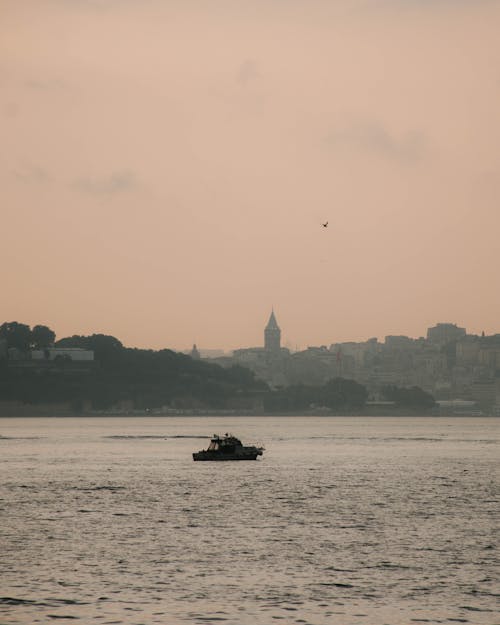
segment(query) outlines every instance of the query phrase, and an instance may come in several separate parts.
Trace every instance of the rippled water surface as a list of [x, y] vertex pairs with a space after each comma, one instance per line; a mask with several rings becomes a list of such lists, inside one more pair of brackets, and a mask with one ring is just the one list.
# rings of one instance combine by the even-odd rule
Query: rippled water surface
[[[499, 419], [367, 418], [158, 418], [0, 419], [0, 532], [0, 623], [80, 623], [137, 624], [335, 624], [400, 625], [406, 623], [500, 623], [497, 546], [499, 501], [498, 468], [500, 445]], [[240, 436], [244, 442], [264, 441], [266, 448], [263, 458], [254, 462], [222, 463], [192, 462], [191, 453], [207, 446], [205, 436], [228, 431]]]

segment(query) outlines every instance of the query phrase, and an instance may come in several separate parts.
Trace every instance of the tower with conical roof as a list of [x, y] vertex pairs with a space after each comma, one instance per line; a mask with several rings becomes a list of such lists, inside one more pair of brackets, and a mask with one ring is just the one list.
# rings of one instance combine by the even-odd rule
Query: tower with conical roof
[[264, 331], [264, 346], [266, 351], [273, 353], [279, 353], [281, 349], [280, 341], [281, 337], [281, 331], [278, 325], [274, 314], [274, 310], [272, 310], [268, 323]]

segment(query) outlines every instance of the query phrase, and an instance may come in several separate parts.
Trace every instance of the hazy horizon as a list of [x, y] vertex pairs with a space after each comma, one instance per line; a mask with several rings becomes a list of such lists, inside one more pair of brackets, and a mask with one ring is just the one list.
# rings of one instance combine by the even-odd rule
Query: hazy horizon
[[0, 111], [1, 149], [3, 302], [1, 320], [50, 325], [60, 338], [73, 334], [111, 333], [128, 346], [182, 349], [192, 346], [227, 349], [260, 345], [272, 305], [282, 332], [282, 344], [299, 347], [390, 335], [423, 336], [436, 322], [453, 322], [474, 334], [499, 332], [500, 293], [497, 284], [500, 178], [500, 97], [499, 40], [500, 3], [495, 0], [380, 0], [212, 2], [209, 6], [198, 1], [4, 0], [0, 2]]
[[[201, 352], [220, 351], [224, 351], [226, 354], [238, 349], [245, 348], [262, 347], [264, 344], [264, 324], [262, 327], [261, 337], [256, 339], [256, 343], [249, 345], [240, 344], [229, 346], [205, 345], [194, 342], [180, 347], [173, 347], [169, 345], [160, 345], [153, 347], [141, 344], [129, 344], [119, 336], [111, 332], [104, 332], [98, 329], [92, 330], [89, 334], [108, 334], [113, 336], [122, 342], [125, 347], [143, 349], [170, 349], [181, 352], [190, 352], [195, 345]], [[341, 340], [332, 339], [334, 340], [320, 341], [315, 344], [302, 345], [297, 343], [292, 343], [283, 332], [281, 327], [281, 347], [289, 348], [291, 352], [303, 350], [309, 347], [315, 347], [324, 346], [329, 347], [333, 344], [347, 342], [364, 342], [376, 338], [380, 343], [384, 343], [385, 338], [390, 335], [378, 336], [368, 336], [357, 339], [346, 338]], [[67, 334], [61, 334], [57, 332], [57, 328], [47, 324], [56, 334], [56, 341], [71, 336], [79, 334], [70, 330]], [[406, 336], [412, 339], [426, 338], [427, 331], [413, 337], [403, 332], [398, 336]], [[0, 319], [0, 323], [15, 321], [21, 323], [25, 323], [21, 320], [17, 319]], [[467, 335], [478, 335], [482, 332], [471, 332], [466, 327]], [[500, 334], [495, 331], [490, 334]]]

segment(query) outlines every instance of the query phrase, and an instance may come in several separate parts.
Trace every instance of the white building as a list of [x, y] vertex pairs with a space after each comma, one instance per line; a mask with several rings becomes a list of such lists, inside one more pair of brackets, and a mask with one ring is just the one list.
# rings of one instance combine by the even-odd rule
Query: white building
[[53, 361], [57, 359], [71, 360], [74, 361], [94, 361], [94, 351], [81, 348], [67, 347], [69, 348], [55, 347], [50, 347], [45, 349], [31, 351], [31, 360], [46, 360]]

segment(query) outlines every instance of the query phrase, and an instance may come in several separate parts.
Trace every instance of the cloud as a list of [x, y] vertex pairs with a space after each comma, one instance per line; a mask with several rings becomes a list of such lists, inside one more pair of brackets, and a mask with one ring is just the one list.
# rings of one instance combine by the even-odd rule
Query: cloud
[[242, 84], [246, 84], [250, 81], [258, 77], [259, 75], [257, 64], [253, 59], [245, 59], [241, 64], [238, 69], [237, 76], [237, 81]]
[[5, 117], [9, 118], [13, 118], [17, 116], [19, 112], [20, 108], [18, 103], [17, 102], [9, 101], [11, 102], [7, 102], [2, 105], [2, 112]]
[[32, 89], [39, 90], [53, 90], [66, 89], [68, 85], [64, 80], [58, 79], [46, 80], [34, 79], [30, 79], [25, 81], [25, 86]]
[[21, 166], [12, 171], [13, 176], [19, 181], [23, 182], [25, 184], [42, 184], [49, 181], [50, 177], [46, 170], [37, 165], [29, 163], [23, 163]]
[[126, 192], [134, 189], [137, 185], [136, 179], [133, 173], [129, 171], [116, 171], [107, 176], [95, 177], [86, 177], [75, 180], [72, 186], [76, 189], [88, 194], [97, 195], [109, 195]]
[[406, 163], [412, 163], [421, 159], [425, 152], [425, 138], [423, 133], [415, 131], [409, 132], [399, 137], [392, 135], [381, 123], [365, 121], [367, 122], [355, 122], [342, 128], [338, 128], [328, 133], [325, 139], [328, 146], [334, 150], [354, 149], [376, 153], [388, 159], [395, 160]]
[[500, 0], [366, 0], [364, 6], [368, 8], [373, 8], [377, 10], [386, 8], [399, 10], [430, 9], [430, 10], [443, 8], [456, 10], [481, 8], [486, 5], [495, 5], [499, 4]]

